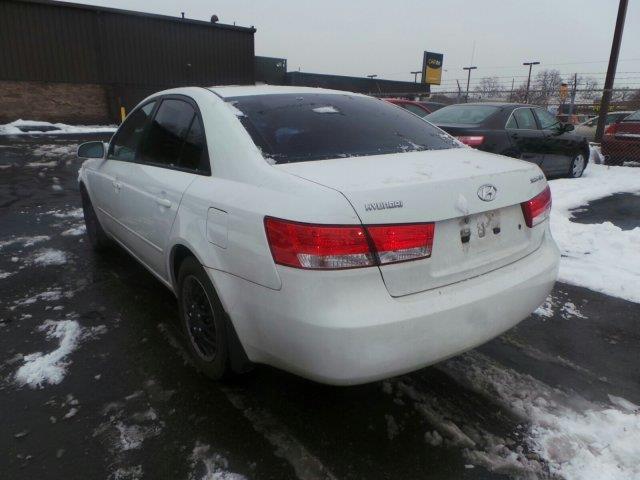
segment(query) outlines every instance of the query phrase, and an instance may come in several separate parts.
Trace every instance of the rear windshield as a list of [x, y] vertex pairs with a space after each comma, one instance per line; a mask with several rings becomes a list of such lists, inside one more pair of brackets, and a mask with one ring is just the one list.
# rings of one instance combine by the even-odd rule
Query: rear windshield
[[488, 118], [499, 110], [501, 107], [482, 105], [451, 105], [430, 114], [425, 119], [435, 124], [478, 124], [482, 123]]
[[623, 119], [623, 122], [630, 121], [640, 121], [640, 110], [637, 111], [631, 114]]
[[375, 98], [344, 94], [274, 94], [236, 97], [225, 99], [237, 109], [236, 113], [255, 143], [262, 151], [263, 155], [274, 164], [384, 154], [389, 154], [413, 151], [459, 148], [460, 144], [447, 134], [414, 115], [387, 102]]

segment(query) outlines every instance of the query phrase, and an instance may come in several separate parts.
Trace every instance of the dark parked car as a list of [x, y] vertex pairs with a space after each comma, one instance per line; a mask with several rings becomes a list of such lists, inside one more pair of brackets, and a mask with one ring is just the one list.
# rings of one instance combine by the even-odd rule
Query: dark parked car
[[640, 109], [617, 123], [612, 124], [606, 129], [602, 139], [601, 145], [602, 153], [605, 157], [605, 162], [610, 165], [621, 165], [625, 161], [633, 161], [640, 162]]
[[497, 103], [467, 103], [447, 106], [425, 117], [426, 120], [436, 125], [471, 147], [528, 161], [539, 165], [547, 176], [556, 176], [565, 175], [576, 178], [581, 176], [587, 164], [589, 156], [589, 145], [585, 138], [572, 132], [573, 125], [560, 123], [553, 115], [543, 108], [525, 104]]

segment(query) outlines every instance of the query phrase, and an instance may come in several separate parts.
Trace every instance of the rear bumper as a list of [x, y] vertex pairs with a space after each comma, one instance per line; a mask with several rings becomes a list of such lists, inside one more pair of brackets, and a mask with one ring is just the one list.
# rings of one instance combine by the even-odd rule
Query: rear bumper
[[210, 276], [234, 325], [247, 354], [252, 361], [271, 365], [323, 383], [342, 385], [363, 383], [390, 377], [427, 366], [475, 347], [499, 335], [524, 319], [543, 302], [556, 281], [559, 261], [559, 252], [547, 228], [541, 248], [521, 260], [492, 272], [444, 287], [398, 298], [389, 295], [378, 272], [368, 268], [336, 272], [311, 272], [279, 266], [282, 290], [272, 290], [221, 272], [209, 270]]

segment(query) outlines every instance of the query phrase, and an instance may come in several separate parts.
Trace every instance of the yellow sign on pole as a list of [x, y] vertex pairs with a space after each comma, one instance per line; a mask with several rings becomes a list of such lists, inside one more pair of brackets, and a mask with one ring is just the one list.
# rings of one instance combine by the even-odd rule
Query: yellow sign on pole
[[565, 100], [568, 94], [568, 84], [564, 83], [563, 82], [560, 86], [560, 88], [559, 95], [561, 100]]
[[422, 78], [422, 83], [426, 84], [441, 85], [443, 58], [443, 54], [424, 51], [423, 59]]

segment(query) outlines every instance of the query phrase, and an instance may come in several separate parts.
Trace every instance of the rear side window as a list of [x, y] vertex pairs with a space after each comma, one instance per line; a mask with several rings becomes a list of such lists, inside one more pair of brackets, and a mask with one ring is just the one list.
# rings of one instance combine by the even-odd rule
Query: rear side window
[[132, 161], [136, 158], [136, 153], [140, 145], [145, 129], [149, 124], [150, 116], [153, 111], [156, 101], [146, 104], [132, 113], [123, 123], [111, 142], [108, 158], [117, 160]]
[[513, 128], [531, 130], [537, 130], [538, 128], [533, 114], [530, 108], [519, 108], [514, 110], [511, 118], [515, 121], [515, 126], [508, 125], [507, 128]]
[[179, 165], [181, 167], [206, 173], [210, 173], [209, 160], [206, 145], [204, 129], [200, 118], [195, 114], [189, 130], [185, 139], [180, 156]]
[[142, 145], [140, 158], [143, 162], [165, 166], [179, 166], [179, 160], [183, 145], [196, 111], [189, 103], [174, 99], [164, 99], [160, 105]]
[[491, 116], [500, 110], [500, 107], [485, 105], [451, 105], [438, 110], [428, 115], [425, 119], [434, 124], [463, 124], [474, 125], [481, 124]]
[[412, 151], [460, 148], [454, 139], [437, 128], [396, 106], [381, 100], [358, 95], [305, 93], [301, 94], [276, 94], [234, 97], [226, 100], [238, 109], [239, 119], [263, 154], [274, 163], [284, 163], [371, 155], [401, 153]]

